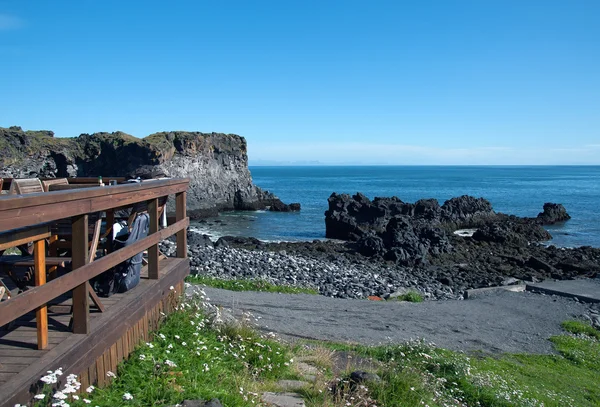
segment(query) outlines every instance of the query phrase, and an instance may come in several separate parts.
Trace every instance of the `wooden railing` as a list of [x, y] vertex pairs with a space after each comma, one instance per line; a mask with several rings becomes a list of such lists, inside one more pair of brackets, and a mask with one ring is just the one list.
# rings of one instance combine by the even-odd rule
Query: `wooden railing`
[[[67, 292], [73, 290], [73, 333], [89, 334], [89, 280], [99, 275], [140, 252], [148, 249], [148, 278], [159, 279], [159, 255], [158, 242], [176, 233], [177, 247], [177, 257], [183, 258], [187, 257], [187, 242], [186, 231], [189, 221], [186, 212], [186, 194], [189, 179], [167, 179], [120, 185], [0, 197], [0, 245], [20, 243], [24, 241], [35, 241], [36, 270], [41, 269], [41, 273], [36, 272], [36, 286], [0, 304], [0, 327], [35, 309], [38, 325], [38, 348], [44, 348], [47, 341], [47, 322], [46, 311], [47, 303]], [[150, 219], [150, 228], [148, 236], [131, 245], [88, 263], [88, 214], [105, 211], [108, 219], [112, 218], [113, 210], [128, 207], [141, 202], [146, 202]], [[70, 217], [72, 226], [72, 271], [64, 275], [45, 283], [44, 240], [48, 235], [48, 223]], [[159, 229], [159, 200], [169, 195], [175, 195], [176, 207], [175, 222], [163, 229]]]

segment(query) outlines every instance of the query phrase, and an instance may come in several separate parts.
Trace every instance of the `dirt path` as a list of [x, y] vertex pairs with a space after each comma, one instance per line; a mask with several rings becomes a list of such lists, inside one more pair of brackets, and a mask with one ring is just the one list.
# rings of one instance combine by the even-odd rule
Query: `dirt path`
[[548, 338], [561, 333], [561, 322], [588, 314], [592, 306], [564, 298], [528, 293], [498, 292], [470, 300], [425, 302], [420, 304], [401, 302], [378, 302], [363, 300], [337, 299], [314, 295], [298, 295], [252, 292], [236, 292], [210, 288], [205, 288], [211, 303], [234, 310], [235, 315], [247, 310], [258, 318], [258, 326], [261, 330], [272, 331], [284, 337], [339, 341], [366, 344], [397, 343], [413, 339], [422, 338], [444, 348], [463, 351], [549, 353], [553, 350]]

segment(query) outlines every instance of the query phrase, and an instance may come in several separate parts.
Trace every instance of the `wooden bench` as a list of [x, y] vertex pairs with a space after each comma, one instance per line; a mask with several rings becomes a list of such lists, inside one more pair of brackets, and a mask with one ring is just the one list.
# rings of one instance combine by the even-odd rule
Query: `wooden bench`
[[41, 182], [38, 178], [31, 178], [29, 179], [13, 179], [10, 186], [9, 194], [23, 194], [38, 193], [45, 192]]
[[[0, 269], [9, 275], [14, 282], [22, 289], [18, 280], [14, 276], [11, 269], [15, 267], [24, 267], [28, 268], [36, 265], [34, 256], [21, 256], [11, 255], [9, 256], [0, 256]], [[93, 233], [90, 243], [91, 243], [88, 254], [88, 263], [93, 261], [95, 259], [100, 237], [101, 224], [102, 220], [99, 216], [94, 224]], [[57, 267], [63, 267], [72, 261], [71, 257], [45, 257], [45, 265], [48, 271], [56, 270]], [[88, 292], [93, 302], [100, 311], [104, 313], [104, 307], [97, 295], [90, 286]]]
[[65, 178], [59, 178], [55, 179], [52, 179], [40, 181], [42, 182], [42, 184], [44, 192], [48, 192], [50, 190], [50, 186], [53, 185], [67, 185], [69, 184], [67, 179]]

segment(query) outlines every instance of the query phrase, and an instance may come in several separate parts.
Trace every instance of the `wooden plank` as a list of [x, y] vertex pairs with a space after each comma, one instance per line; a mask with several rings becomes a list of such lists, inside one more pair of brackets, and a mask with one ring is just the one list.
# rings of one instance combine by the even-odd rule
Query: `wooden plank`
[[117, 363], [119, 363], [124, 359], [123, 352], [123, 346], [122, 337], [118, 339], [116, 343]]
[[117, 371], [117, 367], [119, 362], [117, 358], [117, 346], [115, 342], [110, 348], [110, 350], [111, 370], [116, 373]]
[[113, 226], [115, 221], [114, 210], [111, 209], [106, 211], [106, 226], [107, 224], [106, 231], [108, 232], [107, 239], [106, 247], [107, 253], [111, 253], [112, 252], [113, 244]]
[[14, 373], [6, 373], [0, 372], [0, 384], [1, 384], [8, 381], [10, 379], [14, 377]]
[[0, 304], [0, 326], [7, 324], [17, 317], [22, 315], [52, 300], [58, 296], [73, 289], [94, 277], [124, 261], [153, 245], [170, 236], [182, 228], [189, 226], [189, 218], [186, 218], [150, 236], [122, 249], [116, 251], [95, 261], [77, 269], [40, 287], [33, 288]]
[[[159, 271], [158, 264], [159, 254], [158, 243], [148, 248], [148, 277], [151, 279], [159, 279]], [[158, 205], [158, 199], [153, 199], [148, 202], [148, 211], [150, 220], [149, 229], [149, 234], [151, 235], [157, 233], [159, 230]]]
[[131, 352], [130, 339], [131, 329], [127, 329], [123, 337], [124, 349], [124, 355], [129, 355]]
[[[69, 177], [67, 179], [70, 184], [98, 184], [98, 177]], [[107, 176], [109, 177], [102, 176], [103, 181], [107, 184], [108, 184], [110, 180], [115, 180], [118, 182], [123, 182], [127, 179], [124, 177], [117, 177]]]
[[[187, 258], [187, 229], [181, 230], [176, 234], [177, 252], [177, 257], [182, 258]], [[184, 191], [176, 194], [176, 221], [184, 220], [187, 216], [186, 211], [186, 191]]]
[[[89, 263], [88, 246], [88, 214], [72, 217], [72, 229], [73, 233], [72, 244], [72, 267], [74, 271]], [[88, 334], [90, 329], [89, 324], [89, 298], [88, 294], [90, 289], [88, 281], [85, 281], [73, 288], [73, 332], [79, 334]], [[62, 280], [58, 278], [56, 281]]]
[[24, 194], [43, 193], [44, 191], [41, 181], [37, 178], [29, 178], [27, 179], [13, 179], [10, 186], [9, 194]]
[[97, 368], [95, 360], [89, 367], [87, 370], [88, 370], [88, 374], [89, 380], [90, 385], [97, 385]]
[[88, 369], [85, 369], [79, 376], [79, 382], [81, 383], [81, 387], [85, 392], [85, 389], [89, 387], [90, 384], [89, 377]]
[[[45, 240], [39, 240], [34, 243], [35, 281], [35, 286], [41, 286], [46, 283]], [[45, 349], [48, 344], [48, 326], [47, 305], [45, 303], [36, 309], [37, 338], [38, 349]]]
[[104, 367], [104, 362], [103, 355], [100, 355], [96, 360], [96, 369], [97, 383], [99, 387], [103, 387], [106, 381], [106, 377], [105, 375], [106, 373]]
[[117, 374], [111, 369], [110, 354], [109, 349], [106, 349], [103, 354], [103, 362], [104, 370], [105, 382], [107, 383], [111, 383], [113, 378], [111, 377], [113, 376], [107, 376], [108, 372], [113, 372], [111, 373]]
[[7, 195], [0, 197], [0, 231], [9, 230], [35, 224], [47, 222], [93, 212], [104, 211], [118, 207], [129, 206], [135, 203], [177, 193], [187, 189], [189, 181], [185, 180], [162, 180], [150, 183], [136, 184], [129, 184], [99, 188], [88, 188], [81, 190], [59, 191], [15, 197]]
[[38, 358], [42, 356], [45, 352], [40, 350], [33, 349], [17, 348], [8, 345], [0, 344], [0, 360], [5, 360], [3, 358], [18, 355], [19, 357], [32, 358]]
[[[48, 240], [48, 244], [49, 252], [50, 257], [57, 257], [58, 253], [57, 249], [58, 235], [53, 234]], [[57, 274], [58, 266], [53, 266], [49, 268], [48, 269], [48, 274], [51, 280], [57, 277]]]
[[145, 337], [143, 338], [147, 341], [150, 341], [150, 328], [148, 318], [149, 312], [148, 314], [148, 310], [145, 315], [143, 320], [144, 326]]
[[32, 383], [37, 382], [46, 371], [61, 366], [67, 372], [79, 372], [85, 369], [99, 357], [98, 353], [121, 337], [131, 322], [141, 319], [149, 305], [158, 303], [169, 286], [179, 284], [189, 271], [189, 260], [173, 258], [161, 260], [161, 267], [169, 271], [161, 280], [147, 280], [148, 284], [136, 287], [128, 293], [119, 304], [109, 309], [100, 317], [92, 320], [92, 335], [72, 335], [60, 344], [46, 352], [44, 356], [37, 363], [30, 366], [0, 387], [0, 400], [11, 406], [22, 401]]
[[25, 356], [21, 355], [19, 351], [21, 349], [15, 348], [12, 356], [3, 356], [1, 359], [2, 366], [0, 366], [0, 371], [2, 371], [3, 367], [10, 364], [23, 364], [28, 365], [36, 361], [40, 356]]
[[0, 250], [4, 250], [34, 241], [48, 238], [51, 236], [50, 229], [50, 224], [46, 223], [41, 225], [27, 226], [18, 229], [8, 230], [0, 235]]
[[51, 185], [68, 185], [68, 180], [65, 178], [57, 178], [55, 179], [41, 180], [44, 192], [48, 192]]

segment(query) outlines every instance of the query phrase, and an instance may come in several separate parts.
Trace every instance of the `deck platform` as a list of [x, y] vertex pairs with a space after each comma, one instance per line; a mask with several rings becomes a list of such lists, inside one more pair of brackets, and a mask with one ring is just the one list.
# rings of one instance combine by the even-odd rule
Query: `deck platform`
[[[106, 308], [104, 314], [92, 307], [90, 311], [90, 334], [74, 334], [69, 327], [72, 318], [71, 299], [69, 295], [63, 295], [48, 304], [48, 347], [38, 351], [37, 342], [36, 315], [34, 311], [24, 315], [13, 322], [11, 329], [0, 329], [0, 406], [13, 406], [17, 403], [26, 403], [41, 387], [39, 380], [49, 370], [63, 369], [65, 378], [70, 372], [79, 375], [83, 389], [91, 384], [103, 386], [108, 380], [106, 371], [116, 372], [117, 364], [126, 358], [139, 343], [149, 339], [151, 331], [157, 329], [164, 314], [169, 312], [175, 303], [173, 298], [183, 292], [183, 280], [189, 272], [189, 260], [185, 258], [167, 258], [159, 261], [160, 279], [148, 279], [147, 267], [142, 268], [142, 277], [138, 286], [128, 292], [100, 299]], [[169, 290], [172, 285], [176, 290]]]

